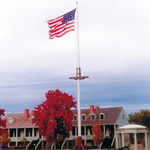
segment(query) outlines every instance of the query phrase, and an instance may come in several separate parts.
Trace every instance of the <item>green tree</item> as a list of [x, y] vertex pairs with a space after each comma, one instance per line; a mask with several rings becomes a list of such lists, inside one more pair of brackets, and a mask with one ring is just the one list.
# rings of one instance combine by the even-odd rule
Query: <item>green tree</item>
[[150, 128], [150, 112], [147, 108], [146, 110], [140, 110], [140, 112], [135, 112], [128, 115], [129, 121], [131, 123], [142, 125], [148, 127], [146, 128]]

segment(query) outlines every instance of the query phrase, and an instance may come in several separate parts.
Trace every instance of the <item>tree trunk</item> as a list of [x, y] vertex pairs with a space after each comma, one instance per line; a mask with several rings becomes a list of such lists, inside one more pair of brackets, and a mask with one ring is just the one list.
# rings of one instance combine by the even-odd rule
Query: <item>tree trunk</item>
[[54, 150], [56, 150], [56, 140], [54, 143]]

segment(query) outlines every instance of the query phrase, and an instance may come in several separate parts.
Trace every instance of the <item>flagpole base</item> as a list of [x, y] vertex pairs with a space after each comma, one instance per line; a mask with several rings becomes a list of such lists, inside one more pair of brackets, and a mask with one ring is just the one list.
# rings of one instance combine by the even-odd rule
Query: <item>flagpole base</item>
[[74, 149], [80, 150], [84, 150], [84, 148], [82, 142], [82, 137], [80, 136], [78, 136], [76, 140], [76, 144], [73, 148], [72, 150], [76, 150]]

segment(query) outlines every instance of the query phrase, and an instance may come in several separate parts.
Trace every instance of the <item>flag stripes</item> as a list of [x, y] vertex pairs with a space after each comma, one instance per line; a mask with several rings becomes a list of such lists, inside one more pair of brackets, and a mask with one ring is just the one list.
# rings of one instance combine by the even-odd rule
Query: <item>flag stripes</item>
[[49, 32], [49, 38], [52, 39], [56, 37], [60, 37], [71, 31], [74, 31], [75, 30], [74, 23], [75, 9], [61, 16], [56, 18], [57, 19], [48, 20], [47, 22], [50, 29]]

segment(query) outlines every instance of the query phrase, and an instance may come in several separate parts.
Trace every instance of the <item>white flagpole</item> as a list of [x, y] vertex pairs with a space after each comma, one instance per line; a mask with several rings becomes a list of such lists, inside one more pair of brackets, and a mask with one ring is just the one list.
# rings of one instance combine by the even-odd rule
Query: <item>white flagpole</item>
[[78, 0], [76, 2], [76, 24], [77, 28], [76, 26], [77, 34], [77, 61], [78, 59], [77, 63], [77, 67], [80, 68], [80, 57], [79, 44], [79, 17], [78, 4]]
[[68, 79], [72, 79], [77, 80], [77, 91], [78, 107], [78, 136], [81, 137], [81, 110], [80, 106], [81, 108], [80, 99], [80, 80], [87, 78], [89, 77], [87, 76], [81, 76], [80, 60], [80, 56], [79, 41], [79, 19], [78, 4], [78, 0], [76, 0], [76, 26], [77, 42], [77, 64], [76, 73], [76, 77], [71, 77]]
[[[77, 31], [77, 76], [79, 77], [81, 75], [80, 72], [80, 56], [79, 41], [79, 20], [78, 5], [78, 0], [76, 2], [77, 7], [76, 5], [76, 12], [77, 10], [76, 15], [76, 21], [77, 29], [76, 27]], [[78, 136], [81, 136], [81, 110], [80, 106], [81, 108], [80, 99], [80, 80], [78, 77], [77, 82], [77, 91], [78, 105]]]

